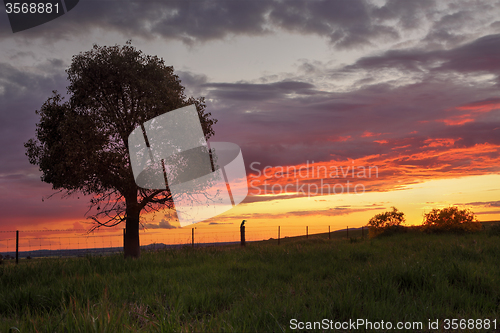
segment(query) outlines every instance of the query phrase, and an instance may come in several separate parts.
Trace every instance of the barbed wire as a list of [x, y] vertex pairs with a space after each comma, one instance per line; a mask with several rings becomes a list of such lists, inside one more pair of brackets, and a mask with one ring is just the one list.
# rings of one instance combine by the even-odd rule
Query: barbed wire
[[[94, 232], [80, 235], [53, 235], [46, 237], [39, 235], [34, 237], [26, 234], [32, 232], [73, 232], [86, 231], [86, 229], [43, 229], [39, 230], [20, 230], [21, 237], [0, 239], [0, 252], [10, 253], [9, 259], [19, 246], [20, 254], [28, 259], [34, 256], [38, 257], [53, 256], [65, 257], [80, 256], [84, 253], [99, 254], [105, 254], [123, 251], [123, 246], [118, 237], [123, 237], [122, 233], [111, 233], [99, 234]], [[226, 244], [237, 244], [240, 240], [240, 228], [236, 224], [229, 230], [216, 230], [205, 226], [199, 227], [174, 228], [172, 233], [144, 232], [141, 238], [145, 249], [167, 248], [181, 246], [214, 246]], [[250, 242], [268, 240], [284, 239], [289, 237], [322, 235], [347, 230], [343, 229], [331, 230], [330, 226], [326, 225], [318, 226], [288, 226], [284, 225], [266, 226], [250, 226], [246, 226], [246, 240]], [[166, 231], [166, 228], [149, 228], [150, 231]], [[4, 230], [0, 233], [17, 232]], [[349, 229], [362, 229], [354, 227]], [[196, 230], [193, 234], [192, 229]]]
[[[316, 229], [325, 228], [329, 225], [316, 226], [306, 225], [299, 225], [301, 226], [293, 225], [272, 225], [260, 226], [244, 225], [248, 229], [268, 229], [280, 227], [290, 229], [299, 229], [308, 227]], [[10, 233], [18, 231], [21, 232], [88, 232], [88, 229], [41, 229], [37, 230], [0, 230], [0, 233]], [[206, 226], [194, 226], [192, 227], [188, 227], [180, 228], [180, 227], [168, 229], [169, 228], [148, 228], [140, 229], [140, 231], [163, 230], [183, 230], [190, 231], [193, 227], [197, 230], [208, 230], [213, 228]], [[345, 228], [333, 230], [331, 231], [345, 230]], [[240, 227], [236, 224], [233, 226], [238, 228]], [[98, 230], [91, 232], [92, 233], [98, 232]], [[355, 227], [351, 229], [360, 228], [361, 227]], [[122, 230], [123, 229], [118, 229], [117, 232]], [[217, 231], [218, 233], [222, 231]]]
[[0, 233], [4, 233], [15, 232], [19, 231], [20, 232], [65, 232], [78, 231], [82, 231], [87, 232], [87, 229], [56, 229], [52, 230], [46, 229], [42, 229], [40, 230], [0, 230]]

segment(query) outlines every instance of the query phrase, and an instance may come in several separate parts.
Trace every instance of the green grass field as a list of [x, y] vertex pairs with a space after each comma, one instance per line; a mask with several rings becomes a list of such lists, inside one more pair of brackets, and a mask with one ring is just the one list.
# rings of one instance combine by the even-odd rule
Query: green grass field
[[[496, 320], [497, 331], [500, 331], [500, 237], [484, 231], [469, 235], [409, 233], [364, 240], [353, 233], [350, 239], [335, 237], [328, 241], [327, 235], [283, 239], [278, 247], [276, 240], [248, 244], [245, 248], [233, 247], [191, 248], [154, 252], [144, 252], [139, 260], [124, 260], [121, 255], [65, 259], [22, 260], [19, 265], [0, 264], [0, 332], [285, 332], [292, 332], [290, 321], [313, 322], [326, 319], [340, 322], [359, 319], [390, 323], [417, 321], [424, 323], [421, 331], [442, 332], [445, 319], [483, 319]], [[427, 324], [438, 319], [440, 330], [429, 330]], [[494, 331], [493, 320], [489, 329], [480, 331]], [[347, 329], [331, 330], [342, 333]], [[356, 332], [366, 331], [361, 326]]]

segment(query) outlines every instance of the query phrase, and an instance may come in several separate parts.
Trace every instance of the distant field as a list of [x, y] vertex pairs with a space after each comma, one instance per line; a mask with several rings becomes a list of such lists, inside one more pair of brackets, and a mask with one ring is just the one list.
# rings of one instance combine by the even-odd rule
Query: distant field
[[[335, 233], [330, 241], [326, 235], [281, 239], [279, 247], [276, 240], [250, 243], [244, 248], [233, 246], [201, 248], [186, 248], [155, 252], [144, 252], [140, 260], [125, 260], [119, 255], [64, 259], [41, 259], [0, 265], [0, 332], [61, 332], [291, 332], [290, 321], [311, 322], [327, 319], [340, 322], [359, 319], [388, 323], [419, 321], [423, 323], [422, 330], [410, 329], [406, 331], [443, 331], [444, 319], [490, 319], [490, 328], [480, 332], [495, 331], [493, 326], [496, 319], [496, 331], [500, 331], [500, 237], [489, 235], [488, 231], [467, 235], [409, 233], [371, 239], [361, 239], [361, 230], [353, 230], [346, 239], [345, 230]], [[439, 321], [440, 330], [429, 330], [428, 321]]]

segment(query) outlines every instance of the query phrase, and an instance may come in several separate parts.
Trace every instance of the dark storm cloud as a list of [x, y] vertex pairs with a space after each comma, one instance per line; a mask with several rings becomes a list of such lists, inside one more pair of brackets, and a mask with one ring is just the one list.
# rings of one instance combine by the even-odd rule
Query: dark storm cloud
[[[188, 44], [226, 38], [228, 36], [239, 34], [250, 35], [261, 35], [274, 33], [280, 30], [303, 34], [313, 34], [326, 37], [332, 45], [341, 48], [348, 48], [371, 45], [380, 41], [399, 39], [398, 29], [417, 29], [426, 16], [435, 6], [434, 1], [389, 1], [381, 8], [362, 0], [325, 0], [247, 1], [225, 0], [141, 1], [137, 0], [123, 1], [81, 1], [72, 11], [52, 22], [22, 32], [23, 38], [34, 38], [38, 37], [55, 40], [70, 34], [88, 33], [94, 28], [118, 31], [132, 37], [151, 38], [159, 36], [168, 39], [178, 39]], [[11, 32], [5, 22], [0, 27], [0, 38], [10, 36]]]
[[346, 48], [370, 45], [374, 41], [386, 38], [391, 39], [395, 39], [399, 37], [397, 30], [393, 27], [376, 23], [370, 13], [374, 8], [365, 1], [354, 0], [350, 1], [341, 0], [339, 1], [291, 1], [275, 2], [272, 10], [269, 15], [270, 21], [277, 27], [290, 31], [301, 33], [311, 33], [323, 36], [328, 37], [331, 43], [341, 48]]
[[461, 46], [448, 50], [434, 50], [428, 51], [424, 49], [416, 49], [390, 50], [378, 56], [374, 56], [364, 57], [358, 60], [353, 65], [345, 67], [347, 71], [366, 70], [396, 69], [404, 71], [417, 72], [431, 71], [435, 73], [446, 71], [452, 71], [464, 73], [476, 72], [479, 73], [500, 73], [500, 34], [495, 34], [482, 37]]
[[206, 83], [201, 86], [213, 90], [211, 95], [218, 99], [231, 100], [246, 100], [256, 102], [273, 99], [281, 98], [288, 94], [309, 95], [319, 93], [313, 89], [314, 85], [305, 82], [289, 81], [280, 81], [280, 82], [265, 84], [239, 83]]
[[448, 137], [459, 138], [455, 143], [455, 146], [460, 147], [471, 147], [477, 144], [486, 143], [500, 145], [500, 119], [490, 122], [472, 122], [457, 126], [447, 126], [444, 130], [442, 134]]
[[181, 80], [183, 85], [191, 86], [192, 87], [194, 86], [199, 87], [207, 82], [208, 80], [207, 76], [203, 74], [199, 74], [187, 71], [183, 71], [181, 70], [179, 71], [175, 71], [175, 74], [179, 76]]
[[425, 20], [425, 16], [429, 15], [433, 11], [436, 6], [436, 1], [430, 0], [411, 1], [401, 0], [389, 0], [381, 7], [373, 10], [373, 16], [382, 20], [398, 20], [398, 27], [405, 30], [415, 29], [421, 26], [421, 25]]
[[440, 70], [450, 70], [467, 73], [470, 72], [496, 73], [498, 75], [500, 72], [500, 34], [495, 34], [482, 37], [472, 42], [456, 48], [452, 50], [440, 52], [440, 59], [445, 61], [442, 65], [437, 68]]
[[38, 68], [33, 68], [29, 71], [16, 68], [6, 63], [0, 63], [0, 143], [0, 161], [0, 188], [8, 189], [8, 191], [0, 191], [0, 209], [3, 218], [7, 224], [2, 223], [1, 228], [15, 230], [15, 226], [32, 225], [39, 223], [55, 222], [53, 218], [60, 219], [75, 217], [75, 212], [79, 211], [82, 217], [85, 212], [87, 201], [75, 199], [71, 199], [63, 201], [56, 199], [41, 201], [42, 197], [46, 197], [52, 193], [50, 185], [42, 183], [39, 176], [38, 168], [29, 164], [28, 159], [25, 154], [24, 142], [35, 136], [35, 127], [38, 117], [35, 112], [51, 94], [51, 90], [58, 89], [64, 94], [66, 83], [63, 75], [53, 73], [60, 72], [61, 61], [55, 59], [41, 64]]
[[440, 48], [443, 46], [447, 48], [455, 47], [462, 43], [478, 37], [477, 32], [479, 27], [483, 27], [492, 31], [498, 31], [499, 26], [495, 22], [488, 23], [497, 19], [500, 6], [499, 1], [479, 1], [472, 4], [464, 2], [460, 2], [442, 2], [449, 8], [441, 17], [431, 22], [431, 26], [427, 35], [422, 41], [423, 45], [427, 45], [430, 48]]
[[489, 99], [485, 99], [471, 102], [461, 106], [459, 107], [479, 107], [487, 105], [496, 104], [500, 104], [500, 98], [487, 98]]
[[60, 67], [60, 60], [52, 60], [42, 64], [35, 74], [35, 72], [23, 71], [6, 63], [0, 63], [0, 141], [2, 144], [0, 147], [0, 156], [2, 156], [2, 162], [0, 165], [0, 173], [8, 173], [19, 170], [20, 165], [29, 166], [24, 151], [23, 142], [34, 136], [35, 132], [36, 115], [35, 110], [39, 109], [45, 100], [51, 95], [51, 91], [59, 89], [64, 93], [66, 82], [63, 75], [58, 74], [54, 75], [54, 67]]
[[432, 28], [423, 41], [432, 45], [434, 43], [448, 45], [456, 45], [465, 41], [467, 37], [462, 30], [463, 26], [474, 19], [473, 13], [465, 10], [443, 16], [440, 20], [434, 23]]
[[206, 90], [203, 86], [208, 80], [207, 76], [203, 74], [199, 74], [188, 71], [177, 70], [173, 69], [175, 70], [175, 74], [179, 76], [181, 83], [185, 88], [185, 95], [197, 97], [201, 96], [205, 96], [205, 90]]
[[[248, 169], [252, 162], [259, 162], [261, 167], [277, 165], [295, 165], [311, 161], [321, 161], [355, 159], [373, 155], [387, 156], [410, 155], [425, 150], [446, 150], [452, 147], [471, 147], [479, 143], [499, 143], [499, 114], [496, 110], [475, 116], [475, 121], [449, 126], [444, 120], [465, 113], [460, 108], [479, 108], [484, 104], [494, 104], [497, 99], [491, 96], [498, 95], [497, 88], [480, 86], [476, 87], [455, 80], [451, 77], [435, 77], [431, 71], [417, 83], [395, 86], [387, 84], [366, 85], [348, 92], [321, 92], [316, 86], [313, 94], [283, 94], [271, 89], [271, 85], [240, 83], [209, 84], [211, 88], [207, 94], [207, 98], [221, 99], [208, 104], [214, 116], [220, 119], [214, 140], [231, 140], [241, 145]], [[398, 160], [405, 165], [428, 167], [438, 165], [440, 161], [429, 158]], [[433, 141], [451, 137], [455, 143], [450, 145], [432, 146]], [[364, 136], [365, 131], [377, 133], [376, 137]], [[261, 94], [257, 99], [256, 92]]]

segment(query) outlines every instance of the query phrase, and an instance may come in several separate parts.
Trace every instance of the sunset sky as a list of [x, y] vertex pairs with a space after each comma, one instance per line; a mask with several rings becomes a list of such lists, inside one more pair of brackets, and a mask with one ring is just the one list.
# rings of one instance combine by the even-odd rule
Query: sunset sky
[[[248, 177], [249, 194], [243, 203], [223, 214], [193, 226], [207, 231], [206, 240], [235, 238], [243, 218], [261, 239], [272, 237], [276, 226], [302, 233], [305, 226], [316, 232], [366, 225], [371, 217], [394, 206], [405, 213], [408, 225], [421, 224], [423, 214], [433, 209], [455, 205], [473, 210], [481, 221], [500, 220], [500, 1], [382, 1], [334, 0], [230, 1], [100, 1], [82, 0], [75, 8], [60, 18], [29, 30], [13, 34], [2, 6], [0, 18], [0, 230], [87, 229], [91, 226], [85, 215], [90, 198], [84, 196], [62, 199], [58, 195], [48, 198], [53, 192], [50, 185], [41, 182], [38, 168], [29, 164], [23, 144], [35, 135], [36, 112], [54, 89], [65, 94], [68, 83], [65, 72], [73, 55], [92, 49], [92, 45], [123, 45], [128, 40], [145, 53], [162, 57], [181, 79], [188, 96], [205, 96], [208, 110], [218, 121], [212, 141], [232, 141], [241, 147]], [[144, 222], [150, 233], [158, 235], [189, 233], [178, 229], [175, 220], [167, 215], [150, 218]]]

